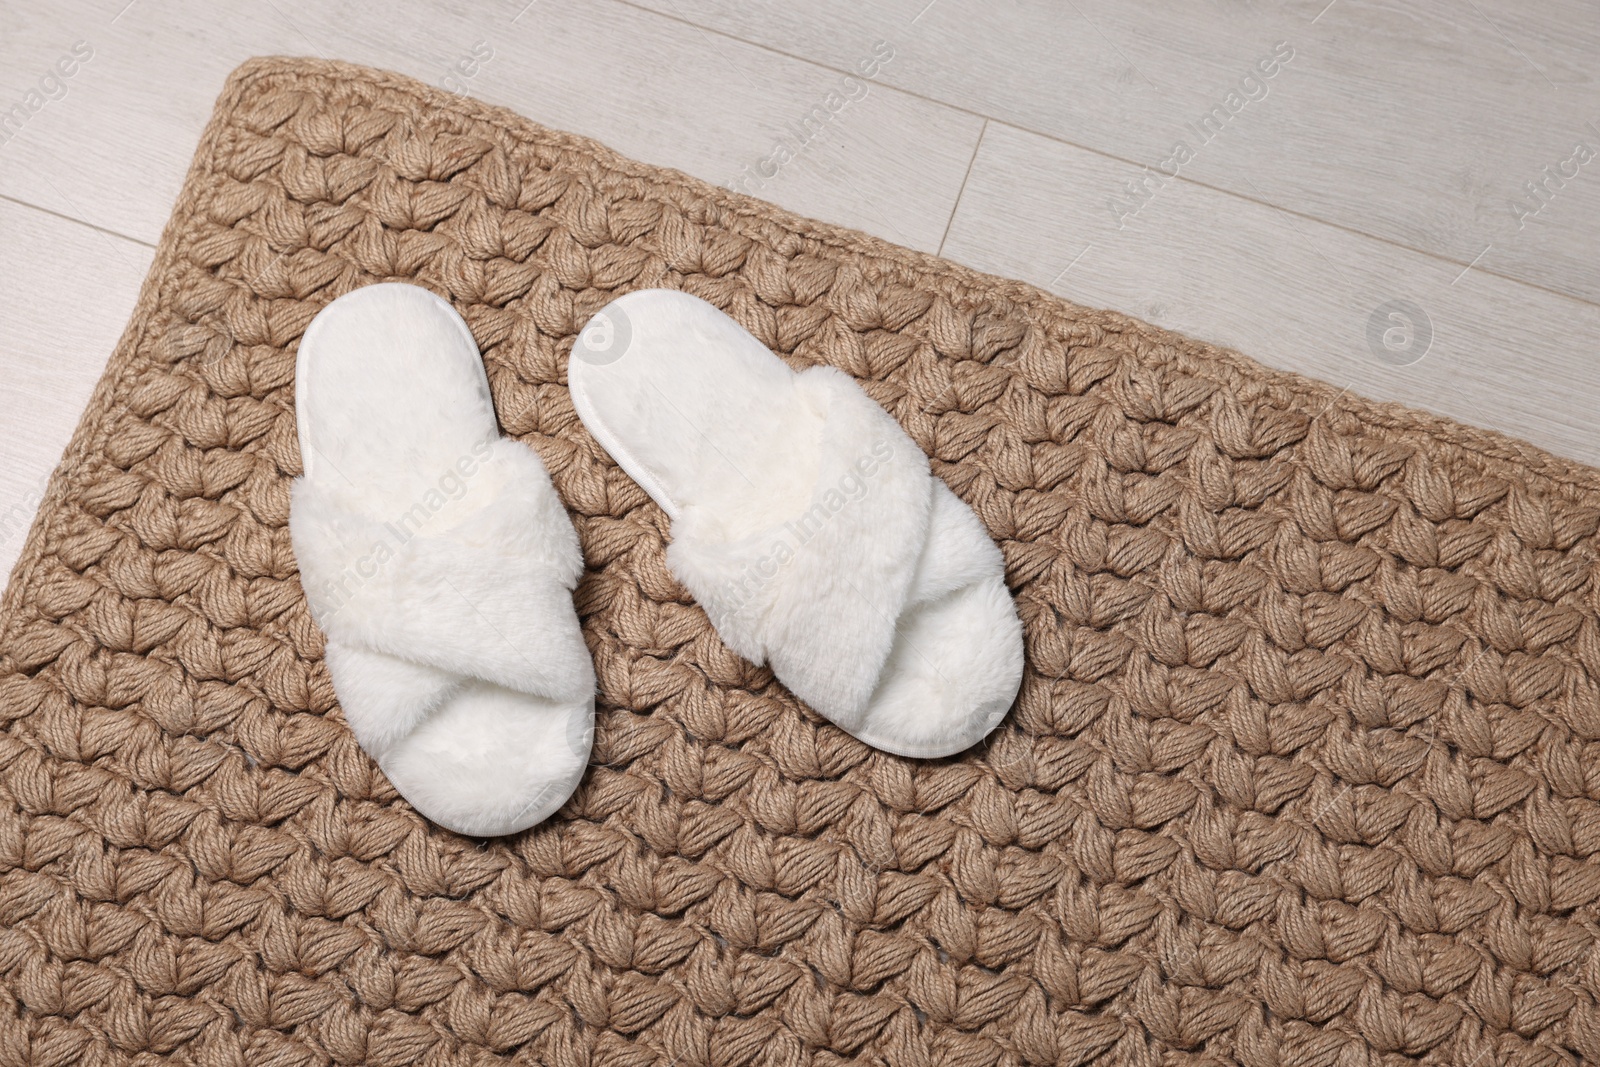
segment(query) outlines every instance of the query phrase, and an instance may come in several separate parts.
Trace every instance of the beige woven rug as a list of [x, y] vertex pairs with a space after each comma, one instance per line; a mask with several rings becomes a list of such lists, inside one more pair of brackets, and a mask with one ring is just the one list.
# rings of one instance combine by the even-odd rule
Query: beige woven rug
[[[1062, 1064], [1560, 1064], [1599, 1055], [1600, 633], [1595, 576], [1600, 475], [1500, 436], [1361, 401], [1134, 321], [804, 219], [407, 80], [337, 63], [273, 59], [250, 62], [226, 86], [129, 327], [55, 478], [4, 600], [0, 663], [0, 1064], [417, 1065], [515, 1062], [561, 1065]], [[590, 567], [577, 598], [602, 688], [595, 760], [577, 796], [545, 826], [486, 844], [432, 828], [397, 797], [340, 720], [284, 526], [297, 457], [292, 375], [297, 337], [320, 307], [358, 284], [411, 279], [451, 298], [483, 346], [503, 427], [538, 448], [574, 516]], [[839, 365], [896, 415], [1001, 544], [1026, 627], [1029, 668], [1017, 709], [983, 749], [932, 763], [878, 754], [824, 723], [726, 648], [663, 566], [665, 518], [581, 429], [561, 381], [575, 329], [614, 294], [642, 286], [682, 287], [720, 305], [793, 363]]]

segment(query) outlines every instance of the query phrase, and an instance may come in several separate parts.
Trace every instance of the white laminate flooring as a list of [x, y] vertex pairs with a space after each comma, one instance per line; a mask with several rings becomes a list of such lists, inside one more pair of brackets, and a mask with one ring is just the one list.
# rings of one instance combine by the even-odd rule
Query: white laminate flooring
[[[306, 3], [179, 0], [0, 0], [0, 113], [38, 89], [48, 100], [17, 129], [0, 132], [0, 264], [14, 281], [0, 326], [0, 567], [9, 572], [33, 508], [125, 321], [211, 106], [228, 71], [253, 54], [318, 55], [381, 66], [508, 106], [542, 123], [595, 137], [631, 156], [746, 190], [785, 207], [1048, 288], [1084, 304], [1115, 308], [1374, 398], [1397, 400], [1508, 432], [1577, 459], [1600, 464], [1600, 256], [1600, 11], [1591, 0], [1297, 0], [1288, 4], [1009, 0], [489, 0]], [[833, 91], [849, 101], [774, 174], [773, 149]]]

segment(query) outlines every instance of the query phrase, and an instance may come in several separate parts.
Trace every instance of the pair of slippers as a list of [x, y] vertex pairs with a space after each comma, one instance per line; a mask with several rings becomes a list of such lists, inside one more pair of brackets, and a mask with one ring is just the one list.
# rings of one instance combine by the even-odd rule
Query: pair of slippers
[[[553, 814], [574, 791], [589, 760], [596, 680], [571, 597], [584, 566], [577, 535], [536, 451], [500, 434], [482, 360], [467, 325], [446, 301], [416, 286], [386, 282], [340, 296], [315, 318], [300, 341], [296, 372], [297, 425], [304, 472], [292, 489], [291, 537], [313, 616], [326, 636], [326, 667], [355, 738], [417, 811], [451, 831], [485, 837], [517, 832]], [[898, 755], [936, 758], [978, 743], [1002, 720], [1021, 682], [1022, 629], [1004, 581], [1002, 556], [972, 511], [931, 473], [927, 459], [896, 422], [841, 371], [821, 365], [796, 373], [716, 307], [678, 291], [644, 290], [616, 299], [596, 314], [574, 343], [568, 376], [574, 406], [586, 429], [672, 520], [667, 563], [733, 651], [762, 665], [819, 713], [865, 743]]]

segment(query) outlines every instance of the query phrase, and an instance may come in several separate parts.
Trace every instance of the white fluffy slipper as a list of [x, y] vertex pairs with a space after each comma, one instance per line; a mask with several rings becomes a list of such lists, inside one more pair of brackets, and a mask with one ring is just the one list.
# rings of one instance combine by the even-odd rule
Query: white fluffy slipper
[[985, 737], [1001, 720], [1018, 692], [1023, 662], [1020, 620], [1003, 581], [1003, 557], [971, 510], [931, 473], [927, 458], [894, 420], [846, 374], [820, 365], [797, 374], [728, 316], [700, 299], [667, 289], [626, 294], [599, 311], [576, 340], [568, 382], [577, 413], [595, 438], [673, 520], [667, 565], [703, 607], [724, 643], [756, 664], [769, 663], [777, 678], [820, 713], [869, 745], [904, 756], [933, 757], [957, 753]]
[[483, 362], [466, 324], [446, 301], [415, 285], [377, 284], [345, 294], [317, 315], [300, 341], [296, 371], [296, 407], [304, 475], [292, 485], [291, 538], [313, 616], [326, 635], [326, 664], [346, 719], [359, 742], [417, 811], [447, 829], [476, 837], [514, 833], [548, 817], [572, 794], [587, 764], [593, 729], [594, 673], [570, 596], [583, 567], [577, 536], [536, 452], [499, 434]]

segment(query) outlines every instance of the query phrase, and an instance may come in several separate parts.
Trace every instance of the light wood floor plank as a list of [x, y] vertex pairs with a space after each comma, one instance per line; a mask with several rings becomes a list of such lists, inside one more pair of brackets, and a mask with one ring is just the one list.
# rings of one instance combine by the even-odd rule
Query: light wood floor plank
[[1308, 374], [1369, 397], [1397, 401], [1502, 431], [1588, 463], [1600, 463], [1600, 438], [1593, 415], [1600, 407], [1600, 362], [1593, 357], [1600, 334], [1600, 307], [1447, 262], [1190, 183], [1173, 182], [1120, 230], [1100, 209], [1094, 194], [1137, 173], [1127, 164], [991, 122], [945, 245], [945, 255], [982, 270], [1030, 281], [1087, 306], [1110, 308], [1241, 351], [1271, 366]]
[[[1600, 293], [1600, 15], [1590, 0], [1296, 0], [1290, 3], [1129, 4], [1118, 0], [915, 0], [749, 3], [744, 0], [637, 0], [647, 7], [781, 51], [845, 68], [866, 43], [881, 37], [894, 43], [897, 58], [882, 73], [887, 83], [1032, 131], [1158, 170], [1184, 141], [1194, 158], [1168, 165], [1185, 177], [1406, 246], [1598, 302]], [[1282, 42], [1294, 53], [1270, 78], [1244, 81]], [[1196, 135], [1192, 128], [1220, 106], [1216, 136]], [[1090, 190], [1102, 211], [1119, 191]]]

